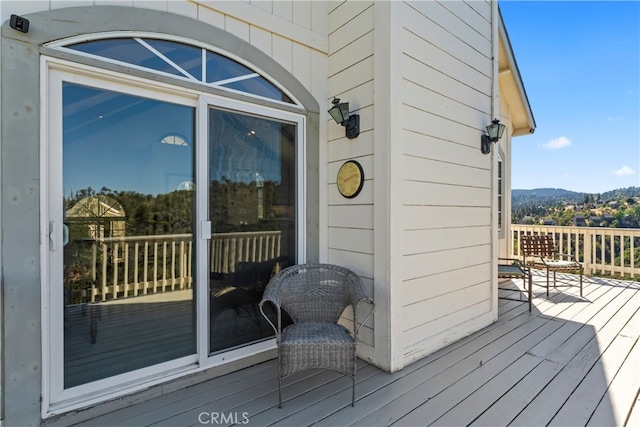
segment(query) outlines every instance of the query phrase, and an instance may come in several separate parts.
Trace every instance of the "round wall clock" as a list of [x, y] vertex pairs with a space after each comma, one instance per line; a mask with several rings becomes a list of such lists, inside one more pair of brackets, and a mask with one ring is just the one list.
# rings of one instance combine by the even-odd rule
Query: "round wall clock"
[[339, 170], [337, 176], [337, 187], [341, 195], [347, 198], [353, 198], [357, 196], [362, 189], [364, 181], [364, 174], [362, 166], [356, 160], [349, 160], [342, 165]]

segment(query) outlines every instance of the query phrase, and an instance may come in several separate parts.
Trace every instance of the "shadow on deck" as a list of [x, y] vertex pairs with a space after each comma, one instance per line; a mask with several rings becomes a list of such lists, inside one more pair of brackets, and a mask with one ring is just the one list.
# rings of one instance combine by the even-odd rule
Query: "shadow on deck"
[[[530, 314], [526, 303], [499, 299], [499, 318], [497, 322], [392, 374], [388, 374], [364, 362], [360, 362], [357, 378], [355, 407], [350, 406], [350, 379], [330, 371], [310, 371], [291, 376], [284, 381], [282, 410], [277, 407], [277, 368], [275, 359], [105, 414], [77, 424], [84, 426], [170, 426], [226, 425], [339, 426], [353, 425], [372, 426], [477, 425], [481, 426], [526, 425], [592, 425], [597, 426], [640, 425], [640, 406], [638, 402], [640, 386], [640, 283], [598, 278], [585, 278], [584, 298], [579, 297], [577, 288], [552, 289], [550, 297], [546, 298], [544, 287], [534, 287], [534, 308]], [[70, 425], [74, 420], [58, 419], [56, 425]], [[533, 279], [540, 285], [545, 278], [536, 274]]]

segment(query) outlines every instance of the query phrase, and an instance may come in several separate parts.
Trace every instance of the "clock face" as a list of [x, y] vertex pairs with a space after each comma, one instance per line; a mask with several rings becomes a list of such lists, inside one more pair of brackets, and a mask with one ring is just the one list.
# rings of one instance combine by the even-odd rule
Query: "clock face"
[[357, 196], [363, 187], [364, 179], [364, 175], [362, 167], [357, 161], [351, 160], [344, 163], [338, 171], [337, 180], [337, 186], [341, 195], [347, 198], [353, 198]]

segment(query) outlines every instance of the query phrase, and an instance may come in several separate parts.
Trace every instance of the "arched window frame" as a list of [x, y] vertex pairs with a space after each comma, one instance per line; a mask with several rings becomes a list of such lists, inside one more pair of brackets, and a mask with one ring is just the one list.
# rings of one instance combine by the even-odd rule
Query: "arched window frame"
[[[44, 44], [45, 47], [76, 56], [97, 60], [104, 63], [127, 67], [141, 71], [175, 79], [179, 81], [192, 83], [203, 86], [256, 99], [256, 101], [265, 101], [288, 107], [304, 108], [301, 102], [289, 91], [268, 74], [255, 65], [250, 63], [236, 55], [211, 45], [179, 36], [149, 32], [125, 31], [115, 31], [68, 37], [62, 40], [58, 40]], [[134, 64], [80, 51], [69, 47], [76, 44], [109, 39], [131, 39], [140, 40], [149, 39], [173, 42], [202, 49], [202, 60], [203, 68], [206, 61], [205, 56], [207, 51], [219, 55], [237, 63], [255, 72], [257, 76], [261, 77], [281, 91], [292, 101], [291, 103], [223, 86], [229, 82], [218, 82], [210, 83], [185, 75], [177, 75]], [[203, 69], [203, 78], [205, 73]]]

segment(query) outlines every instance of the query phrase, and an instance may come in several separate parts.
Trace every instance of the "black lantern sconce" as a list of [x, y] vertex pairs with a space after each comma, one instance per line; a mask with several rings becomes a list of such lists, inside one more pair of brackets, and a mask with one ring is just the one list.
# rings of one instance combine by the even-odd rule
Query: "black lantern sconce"
[[491, 124], [486, 127], [488, 133], [481, 136], [481, 151], [484, 155], [490, 153], [491, 149], [491, 142], [497, 142], [502, 136], [506, 127], [505, 125], [500, 123], [498, 119], [494, 119]]
[[341, 103], [337, 97], [332, 100], [333, 106], [328, 112], [335, 121], [346, 128], [346, 137], [350, 139], [356, 138], [359, 134], [359, 115], [355, 114], [349, 115], [349, 103]]

